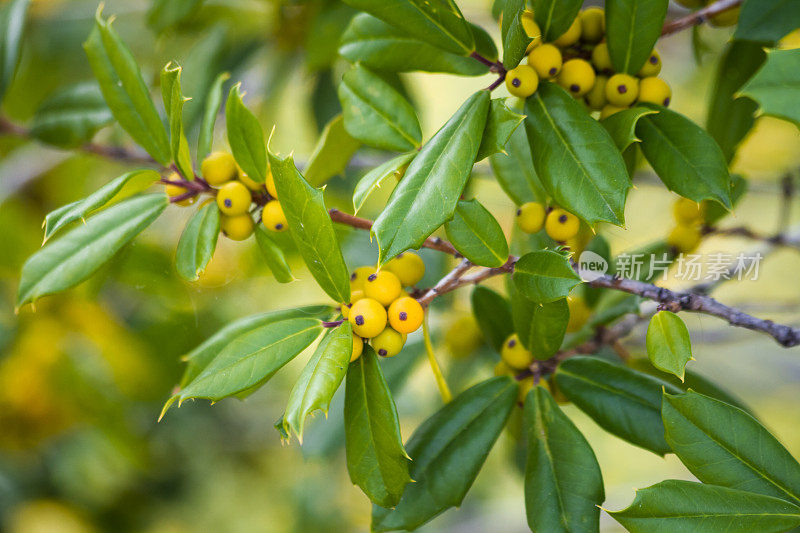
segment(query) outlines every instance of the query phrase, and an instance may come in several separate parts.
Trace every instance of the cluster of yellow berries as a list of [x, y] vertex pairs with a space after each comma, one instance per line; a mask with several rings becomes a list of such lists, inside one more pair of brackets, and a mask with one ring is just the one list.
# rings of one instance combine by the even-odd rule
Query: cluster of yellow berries
[[[288, 226], [283, 210], [277, 198], [277, 193], [272, 174], [268, 171], [265, 183], [257, 183], [241, 170], [230, 153], [221, 151], [212, 153], [205, 158], [201, 165], [201, 173], [204, 180], [216, 190], [216, 202], [221, 214], [221, 232], [230, 239], [239, 241], [247, 239], [254, 232], [255, 224], [250, 208], [256, 199], [265, 201], [261, 214], [261, 221], [265, 228], [272, 231], [285, 231]], [[167, 195], [173, 198], [186, 194], [187, 190], [179, 185], [167, 184], [166, 189]], [[190, 205], [196, 200], [195, 196], [176, 202], [179, 205]], [[171, 181], [181, 180], [176, 173], [167, 178]]]
[[401, 351], [406, 341], [407, 334], [417, 330], [421, 326], [424, 316], [423, 308], [418, 301], [403, 291], [403, 287], [413, 287], [424, 277], [425, 265], [421, 258], [412, 252], [407, 251], [390, 260], [381, 271], [369, 266], [358, 267], [352, 272], [350, 281], [351, 291], [351, 301], [340, 305], [343, 318], [349, 321], [353, 330], [353, 349], [350, 362], [357, 360], [362, 355], [364, 339], [368, 339], [376, 353], [383, 357], [393, 357]]
[[580, 229], [580, 221], [576, 216], [561, 208], [546, 208], [543, 204], [536, 202], [528, 202], [519, 206], [516, 212], [516, 219], [518, 227], [523, 231], [530, 234], [535, 233], [544, 228], [548, 236], [558, 242], [565, 242], [577, 235]]
[[669, 85], [658, 77], [662, 66], [659, 54], [655, 49], [636, 76], [620, 73], [614, 73], [607, 44], [603, 39], [605, 34], [605, 14], [602, 8], [591, 7], [581, 11], [565, 33], [550, 43], [543, 43], [540, 29], [536, 22], [532, 11], [526, 10], [521, 16], [522, 24], [528, 36], [533, 39], [527, 50], [527, 65], [521, 64], [506, 73], [505, 82], [510, 94], [524, 99], [535, 93], [541, 80], [552, 80], [560, 85], [576, 98], [582, 98], [589, 108], [600, 112], [600, 117], [605, 118], [638, 102], [668, 106], [672, 94]]
[[702, 226], [705, 221], [705, 204], [695, 202], [686, 198], [679, 198], [673, 205], [673, 216], [676, 222], [676, 225], [669, 234], [667, 238], [667, 243], [679, 252], [685, 253], [689, 253], [695, 250], [700, 244], [702, 237]]

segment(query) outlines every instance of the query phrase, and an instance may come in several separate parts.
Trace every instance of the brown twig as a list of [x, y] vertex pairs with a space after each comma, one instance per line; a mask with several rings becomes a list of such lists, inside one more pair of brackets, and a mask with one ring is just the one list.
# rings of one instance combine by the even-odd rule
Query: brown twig
[[723, 228], [715, 227], [704, 227], [702, 232], [706, 235], [731, 236], [741, 237], [756, 241], [763, 242], [771, 245], [796, 249], [800, 251], [800, 239], [790, 236], [783, 232], [773, 235], [767, 235], [759, 233], [747, 227], [741, 226]]
[[454, 269], [441, 279], [435, 286], [430, 289], [421, 297], [418, 300], [421, 305], [425, 307], [438, 296], [451, 291], [458, 287], [462, 276], [473, 267], [472, 263], [464, 258]]
[[702, 24], [714, 16], [740, 6], [744, 0], [718, 0], [701, 9], [681, 18], [668, 22], [663, 26], [661, 35], [666, 36], [694, 26]]

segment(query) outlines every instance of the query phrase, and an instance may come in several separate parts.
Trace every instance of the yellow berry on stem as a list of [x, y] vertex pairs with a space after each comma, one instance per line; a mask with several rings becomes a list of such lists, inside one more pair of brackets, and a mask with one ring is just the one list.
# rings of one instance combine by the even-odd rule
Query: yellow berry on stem
[[410, 251], [406, 251], [401, 253], [387, 263], [384, 268], [396, 275], [404, 287], [409, 287], [414, 286], [421, 281], [425, 273], [425, 265], [421, 257], [415, 253]]
[[545, 224], [546, 233], [554, 240], [560, 242], [564, 242], [578, 234], [580, 227], [580, 221], [576, 216], [563, 209], [557, 208], [551, 211], [547, 216]]
[[392, 357], [400, 353], [406, 341], [406, 335], [398, 332], [390, 327], [386, 327], [381, 333], [371, 339], [370, 343], [378, 355], [382, 357]]
[[247, 239], [254, 231], [255, 224], [249, 213], [231, 216], [222, 215], [220, 222], [220, 228], [223, 234], [232, 240], [239, 241]]
[[243, 214], [247, 212], [252, 202], [251, 192], [245, 185], [237, 181], [231, 181], [223, 185], [217, 193], [217, 204], [221, 212], [226, 215], [230, 216]]
[[388, 306], [401, 295], [402, 290], [402, 286], [400, 281], [396, 275], [386, 270], [383, 270], [369, 275], [364, 284], [364, 293], [366, 298], [370, 298], [376, 300], [384, 306]]
[[508, 366], [514, 369], [522, 369], [528, 367], [533, 361], [533, 354], [523, 346], [519, 339], [518, 335], [514, 333], [505, 340], [501, 349], [501, 358]]
[[528, 65], [533, 68], [541, 79], [549, 79], [553, 78], [558, 74], [562, 67], [563, 60], [561, 52], [557, 47], [552, 44], [543, 44], [535, 48], [528, 54]]
[[518, 65], [517, 67], [508, 71], [505, 77], [505, 85], [511, 95], [521, 98], [526, 98], [532, 95], [538, 89], [539, 79], [537, 73], [530, 65]]
[[387, 321], [387, 313], [385, 308], [380, 303], [373, 299], [369, 298], [364, 298], [354, 303], [350, 310], [348, 320], [352, 326], [355, 334], [364, 338], [371, 338], [379, 334], [386, 327]]
[[630, 106], [637, 99], [639, 91], [639, 84], [637, 79], [627, 74], [616, 74], [610, 77], [606, 85], [606, 97], [610, 105], [622, 107]]
[[580, 97], [588, 93], [594, 85], [596, 76], [593, 68], [588, 62], [582, 59], [571, 59], [564, 63], [557, 80], [560, 86], [567, 90], [571, 94], [575, 97]]
[[579, 41], [581, 37], [582, 25], [579, 17], [576, 17], [566, 32], [553, 41], [553, 44], [561, 48], [566, 48], [571, 46]]
[[262, 212], [262, 222], [267, 229], [274, 231], [285, 231], [288, 227], [288, 222], [281, 205], [277, 200], [271, 200], [264, 205]]
[[590, 7], [580, 12], [579, 17], [581, 24], [581, 40], [590, 43], [595, 43], [599, 41], [603, 38], [605, 31], [605, 13], [603, 9], [598, 7]]
[[417, 330], [421, 325], [424, 318], [424, 311], [421, 305], [416, 299], [407, 296], [403, 296], [392, 302], [388, 310], [388, 320], [393, 329], [402, 333], [410, 333]]
[[203, 178], [209, 185], [218, 186], [237, 178], [238, 167], [232, 155], [227, 152], [217, 151], [210, 154], [202, 161], [200, 170]]
[[541, 203], [535, 202], [527, 202], [519, 207], [516, 212], [516, 221], [521, 230], [527, 233], [535, 233], [539, 231], [543, 228], [546, 215], [545, 207]]
[[638, 101], [642, 103], [651, 103], [664, 106], [668, 106], [671, 99], [671, 90], [668, 84], [660, 78], [654, 77], [646, 77], [639, 82], [639, 90]]

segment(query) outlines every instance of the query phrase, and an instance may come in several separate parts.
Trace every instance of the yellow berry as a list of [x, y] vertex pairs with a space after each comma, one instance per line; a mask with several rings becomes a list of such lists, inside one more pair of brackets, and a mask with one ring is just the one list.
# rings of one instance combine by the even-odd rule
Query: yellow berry
[[[189, 190], [179, 185], [165, 184], [165, 193], [171, 198], [174, 198], [186, 194]], [[187, 206], [193, 204], [197, 199], [196, 195], [173, 203], [180, 206]], [[172, 172], [167, 179], [171, 181], [180, 181], [181, 177], [176, 173]]]
[[535, 21], [533, 11], [527, 10], [521, 14], [521, 22], [524, 30], [527, 36], [532, 39], [527, 48], [525, 53], [529, 53], [532, 49], [541, 44], [542, 38], [541, 29]]
[[350, 303], [344, 303], [340, 306], [340, 310], [342, 315], [344, 319], [348, 319], [350, 310], [352, 306], [352, 304], [365, 297], [362, 290], [358, 290], [354, 291], [351, 291]]
[[605, 89], [608, 77], [604, 75], [596, 75], [595, 82], [591, 90], [586, 94], [585, 99], [586, 102], [592, 110], [600, 110], [605, 106], [607, 102], [605, 94]]
[[218, 186], [237, 178], [238, 167], [232, 155], [227, 152], [218, 151], [210, 154], [201, 162], [201, 171], [203, 179], [212, 186]]
[[550, 79], [555, 77], [561, 69], [563, 60], [561, 52], [557, 47], [551, 44], [543, 44], [535, 48], [528, 54], [528, 65], [533, 68], [541, 79]]
[[567, 48], [578, 42], [581, 37], [582, 26], [580, 18], [576, 17], [566, 32], [553, 41], [553, 44], [561, 48]]
[[559, 242], [563, 242], [577, 235], [580, 228], [580, 221], [576, 216], [560, 208], [555, 208], [547, 216], [545, 224], [546, 233], [554, 240]]
[[629, 106], [635, 101], [638, 96], [639, 88], [638, 80], [630, 75], [624, 74], [616, 74], [610, 77], [606, 85], [606, 98], [611, 105], [622, 107]]
[[393, 329], [402, 333], [410, 333], [417, 330], [421, 326], [424, 316], [424, 312], [420, 303], [414, 298], [407, 296], [403, 296], [392, 302], [388, 310], [388, 320]]
[[271, 200], [264, 205], [262, 212], [262, 222], [267, 229], [274, 231], [285, 231], [288, 227], [288, 223], [281, 205], [277, 200]]
[[779, 40], [778, 48], [785, 50], [796, 49], [800, 48], [800, 28], [794, 30]]
[[678, 198], [673, 205], [673, 215], [678, 224], [689, 225], [699, 223], [703, 221], [704, 216], [701, 204], [698, 203], [687, 198]]
[[657, 50], [654, 49], [648, 58], [645, 63], [637, 74], [637, 76], [644, 78], [645, 77], [656, 76], [660, 73], [662, 66], [660, 55]]
[[509, 365], [504, 362], [506, 361], [500, 360], [494, 367], [494, 376], [513, 376], [515, 372]]
[[603, 38], [605, 31], [605, 14], [603, 9], [598, 7], [590, 7], [580, 12], [579, 17], [581, 24], [581, 40], [591, 43], [595, 43], [599, 41]]
[[390, 327], [386, 327], [383, 331], [373, 338], [372, 338], [370, 342], [377, 354], [383, 357], [392, 357], [400, 353], [406, 341], [406, 335], [398, 332]]
[[217, 194], [217, 205], [222, 213], [230, 216], [243, 214], [248, 211], [252, 201], [251, 192], [245, 185], [237, 181], [233, 181], [225, 184], [220, 188]]
[[258, 191], [263, 190], [265, 184], [260, 184], [253, 180], [246, 174], [243, 172], [238, 173], [238, 180], [246, 186], [249, 190], [254, 191]]
[[719, 27], [726, 27], [735, 25], [738, 21], [740, 12], [740, 6], [736, 7], [711, 16], [709, 21], [712, 26]]
[[570, 315], [566, 330], [567, 332], [572, 333], [581, 329], [589, 319], [591, 312], [584, 299], [576, 296], [569, 296], [567, 299]]
[[505, 81], [506, 87], [511, 95], [521, 98], [526, 98], [532, 95], [538, 89], [539, 79], [537, 73], [533, 68], [527, 65], [519, 65], [515, 68], [510, 70], [506, 73]]
[[277, 199], [278, 197], [277, 190], [275, 185], [274, 178], [270, 169], [268, 169], [265, 184], [267, 191], [272, 198]]
[[354, 333], [353, 332], [352, 339], [352, 349], [350, 361], [351, 363], [355, 361], [362, 355], [363, 351], [364, 343], [363, 339]]
[[601, 42], [595, 46], [592, 52], [592, 63], [598, 72], [612, 71], [612, 65], [609, 50], [606, 42]]
[[702, 237], [701, 232], [699, 227], [695, 225], [688, 225], [678, 224], [670, 233], [667, 238], [667, 243], [682, 253], [689, 253], [693, 251], [699, 246]]
[[402, 290], [402, 286], [400, 281], [396, 275], [386, 270], [382, 270], [374, 273], [368, 276], [364, 285], [364, 293], [366, 298], [370, 298], [376, 300], [384, 306], [388, 306], [401, 295]]
[[533, 361], [533, 354], [523, 346], [519, 339], [518, 335], [514, 333], [506, 339], [501, 349], [501, 358], [508, 366], [514, 369], [522, 369], [528, 367]]
[[386, 327], [387, 321], [387, 314], [386, 310], [380, 303], [373, 299], [369, 298], [364, 298], [352, 304], [349, 314], [348, 320], [352, 326], [355, 334], [364, 338], [371, 338], [379, 334]]
[[366, 280], [372, 274], [376, 272], [375, 268], [368, 266], [360, 266], [353, 271], [350, 276], [351, 292], [359, 291], [363, 291]]
[[588, 93], [592, 88], [595, 82], [595, 72], [591, 65], [586, 61], [582, 59], [572, 59], [565, 62], [558, 77], [558, 83], [571, 94], [575, 97], [580, 97]]
[[400, 254], [385, 264], [385, 269], [395, 274], [405, 288], [414, 286], [421, 281], [425, 273], [425, 264], [420, 256], [411, 251], [407, 251]]
[[654, 77], [646, 77], [640, 81], [639, 90], [638, 101], [644, 103], [651, 103], [665, 106], [669, 105], [671, 98], [671, 90], [668, 84], [660, 78]]
[[516, 220], [519, 227], [526, 233], [535, 233], [541, 230], [544, 225], [546, 214], [544, 206], [537, 202], [527, 202], [519, 207], [516, 212]]
[[[534, 380], [534, 376], [529, 376], [519, 381], [518, 384], [519, 389], [518, 390], [517, 403], [524, 404], [526, 398], [529, 392], [533, 389], [535, 385]], [[540, 381], [540, 384], [546, 383], [544, 381]]]
[[627, 109], [627, 107], [621, 107], [608, 104], [602, 108], [600, 116], [601, 120], [605, 119], [623, 110]]
[[223, 234], [232, 240], [239, 241], [245, 240], [253, 233], [255, 224], [249, 213], [239, 215], [229, 216], [222, 215], [220, 223], [220, 228]]
[[483, 334], [473, 314], [466, 314], [459, 317], [452, 323], [449, 326], [445, 334], [445, 343], [454, 358], [463, 358], [473, 353], [480, 345], [483, 339]]

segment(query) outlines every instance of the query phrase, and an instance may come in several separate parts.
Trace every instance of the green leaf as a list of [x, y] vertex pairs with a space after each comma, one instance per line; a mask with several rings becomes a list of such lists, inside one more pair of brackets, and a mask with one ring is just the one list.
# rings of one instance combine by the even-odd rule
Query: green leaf
[[[408, 33], [384, 22], [366, 13], [362, 13], [354, 17], [344, 33], [340, 42], [339, 53], [352, 63], [359, 61], [369, 67], [380, 71], [397, 72], [421, 71], [450, 73], [471, 76], [481, 75], [488, 72], [488, 67], [472, 58], [446, 52], [427, 43], [410, 37]], [[497, 51], [491, 37], [482, 29], [470, 24], [471, 28], [476, 40], [476, 51], [491, 61], [497, 60]]]
[[204, 270], [214, 254], [220, 229], [220, 212], [214, 201], [197, 210], [185, 227], [178, 244], [176, 252], [176, 267], [180, 276], [187, 281], [196, 281]]
[[398, 417], [393, 398], [383, 374], [377, 357], [371, 347], [365, 346], [362, 356], [350, 364], [347, 374], [345, 394], [344, 415], [347, 466], [351, 481], [362, 489], [372, 502], [382, 507], [394, 507], [399, 501], [405, 487], [411, 480], [409, 473], [409, 460], [402, 442]]
[[505, 147], [513, 133], [526, 117], [517, 113], [506, 105], [506, 99], [492, 99], [489, 113], [476, 159], [478, 161], [497, 153], [501, 153], [505, 152]]
[[615, 71], [636, 75], [649, 57], [660, 35], [665, 20], [669, 2], [668, 0], [609, 0], [606, 4], [606, 37], [611, 61]]
[[317, 318], [331, 314], [332, 308], [328, 306], [310, 306], [294, 309], [281, 310], [258, 314], [242, 318], [229, 323], [187, 354], [183, 359], [187, 362], [187, 366], [179, 386], [184, 387], [198, 376], [219, 353], [227, 346], [232, 343], [239, 337], [264, 325], [292, 318]]
[[262, 384], [268, 380], [281, 368], [314, 342], [323, 329], [320, 319], [298, 317], [269, 322], [238, 335], [225, 344], [193, 379], [171, 397], [164, 409], [165, 411], [176, 399], [180, 405], [184, 400], [191, 398], [203, 398], [215, 401], [237, 394]]
[[336, 115], [325, 127], [304, 171], [307, 181], [314, 186], [320, 186], [332, 177], [343, 173], [349, 161], [361, 145], [359, 141], [350, 136], [345, 129], [343, 115]]
[[146, 85], [143, 80], [136, 60], [111, 25], [111, 19], [103, 20], [99, 9], [95, 18], [96, 24], [89, 37], [83, 46], [107, 104], [115, 118], [131, 137], [151, 155], [153, 159], [165, 166], [169, 164], [171, 152], [167, 133], [151, 99]]
[[611, 136], [618, 149], [622, 152], [634, 143], [641, 142], [635, 133], [636, 124], [641, 117], [646, 115], [658, 113], [652, 109], [640, 107], [634, 107], [616, 113], [602, 120], [601, 123]]
[[523, 345], [532, 352], [535, 358], [541, 360], [546, 360], [556, 353], [561, 346], [565, 335], [570, 316], [568, 304], [565, 298], [542, 304], [531, 301], [518, 291], [513, 291], [512, 296], [513, 320], [515, 329]]
[[345, 263], [329, 214], [325, 207], [322, 191], [311, 186], [297, 170], [291, 155], [282, 158], [269, 152], [270, 163], [277, 191], [288, 222], [290, 231], [300, 253], [314, 278], [323, 290], [337, 302], [349, 302], [350, 296], [349, 271]]
[[288, 283], [295, 280], [292, 274], [282, 249], [274, 240], [269, 231], [261, 224], [257, 224], [254, 232], [257, 244], [263, 256], [268, 267], [273, 274], [276, 280], [280, 283]]
[[561, 410], [549, 392], [539, 385], [529, 393], [525, 402], [524, 413], [528, 447], [525, 474], [525, 499], [528, 524], [532, 531], [562, 532], [583, 531], [599, 531], [599, 506], [605, 498], [601, 471], [591, 447], [579, 430]]
[[475, 51], [475, 40], [470, 26], [464, 18], [455, 2], [451, 0], [384, 0], [380, 2], [369, 0], [345, 0], [346, 4], [370, 14], [394, 26], [408, 35], [451, 53], [466, 56]]
[[516, 264], [513, 275], [513, 281], [518, 290], [533, 302], [540, 303], [548, 303], [566, 297], [572, 288], [581, 283], [581, 279], [573, 269], [565, 255], [549, 250], [541, 250], [528, 253], [520, 258]]
[[354, 191], [353, 198], [354, 211], [357, 214], [363, 206], [369, 196], [383, 185], [384, 181], [395, 177], [398, 172], [412, 161], [416, 155], [416, 151], [401, 155], [389, 160], [375, 168], [362, 177], [357, 184]]
[[518, 65], [525, 55], [526, 50], [532, 39], [527, 34], [523, 27], [521, 20], [521, 16], [526, 6], [526, 0], [504, 0], [502, 9], [501, 38], [503, 45], [503, 64], [506, 69], [513, 69]]
[[186, 100], [182, 94], [181, 83], [181, 67], [173, 62], [169, 62], [161, 72], [161, 79], [162, 97], [168, 121], [170, 133], [170, 145], [172, 160], [186, 179], [194, 179], [194, 174], [191, 157], [183, 126], [183, 107]]
[[800, 27], [800, 4], [792, 0], [747, 0], [742, 5], [734, 38], [738, 40], [754, 41], [764, 43], [773, 44], [792, 31]]
[[590, 416], [604, 429], [633, 444], [662, 455], [672, 451], [664, 438], [664, 426], [661, 419], [661, 402], [662, 390], [672, 393], [681, 393], [680, 389], [654, 377], [593, 357], [571, 357], [560, 364], [555, 374], [558, 388], [579, 408]]
[[59, 239], [36, 252], [23, 265], [17, 299], [18, 308], [43, 296], [63, 291], [75, 286], [88, 278], [161, 214], [168, 204], [167, 196], [159, 193], [134, 197], [101, 212], [87, 220], [85, 224], [77, 226]]
[[147, 23], [155, 32], [159, 33], [192, 17], [201, 7], [204, 0], [154, 0], [147, 14]]
[[216, 119], [218, 113], [221, 107], [223, 92], [223, 85], [230, 77], [230, 73], [224, 72], [217, 76], [207, 94], [202, 120], [199, 132], [197, 154], [197, 161], [201, 162], [211, 153]]
[[633, 502], [627, 509], [608, 513], [632, 533], [666, 533], [685, 532], [700, 533], [737, 532], [746, 533], [754, 531], [761, 533], [775, 533], [789, 530], [800, 524], [800, 508], [782, 500], [738, 490], [681, 480], [667, 480], [637, 491]]
[[256, 183], [265, 183], [267, 173], [267, 152], [263, 130], [257, 118], [244, 104], [240, 90], [241, 82], [231, 87], [228, 95], [225, 112], [226, 118], [227, 135], [232, 154], [244, 173]]
[[758, 104], [749, 97], [737, 97], [736, 94], [748, 79], [750, 79], [766, 60], [766, 53], [762, 47], [755, 43], [743, 41], [734, 41], [729, 44], [720, 60], [717, 70], [706, 122], [706, 129], [719, 145], [727, 161], [732, 161], [738, 146], [754, 125]]
[[641, 117], [636, 125], [636, 134], [642, 141], [639, 145], [646, 158], [668, 189], [697, 202], [708, 199], [717, 201], [730, 209], [730, 177], [724, 155], [714, 140], [699, 126], [684, 116], [668, 109], [658, 107], [659, 113]]
[[800, 127], [800, 109], [795, 105], [800, 91], [800, 49], [792, 50], [768, 50], [766, 62], [755, 75], [742, 87], [741, 94], [751, 97], [758, 102], [763, 113], [793, 122]]
[[63, 206], [46, 215], [44, 223], [44, 243], [57, 232], [76, 220], [83, 220], [86, 216], [103, 207], [116, 202], [142, 190], [159, 179], [159, 173], [153, 170], [136, 170], [124, 174], [113, 180], [85, 198]]
[[489, 161], [498, 184], [517, 206], [534, 200], [545, 204], [547, 200], [547, 194], [544, 190], [534, 169], [530, 146], [527, 139], [527, 135], [524, 128], [517, 128], [512, 134], [505, 146], [505, 154], [500, 153], [489, 156]]
[[647, 353], [654, 366], [659, 369], [677, 376], [681, 381], [684, 377], [685, 365], [692, 359], [691, 344], [688, 329], [677, 314], [667, 311], [660, 311], [651, 318], [647, 331], [646, 340]]
[[502, 229], [497, 221], [488, 210], [475, 199], [467, 201], [459, 201], [453, 218], [445, 224], [447, 236], [456, 249], [473, 264], [490, 267], [500, 267], [508, 260], [508, 245]]
[[691, 391], [677, 395], [664, 394], [662, 411], [667, 441], [683, 463], [702, 482], [768, 495], [790, 501], [796, 505], [800, 502], [800, 465], [782, 445], [756, 420], [750, 415], [738, 408], [695, 392]]
[[346, 374], [352, 350], [353, 337], [351, 325], [346, 321], [327, 333], [306, 365], [291, 391], [283, 419], [286, 432], [293, 431], [302, 444], [303, 430], [306, 417], [316, 410], [322, 410], [326, 416], [334, 394], [339, 387]]
[[471, 297], [472, 312], [485, 337], [493, 348], [499, 352], [505, 340], [514, 332], [511, 307], [507, 300], [500, 294], [482, 285], [476, 285], [472, 292]]
[[545, 188], [557, 204], [591, 224], [600, 221], [606, 221], [618, 225], [624, 224], [624, 209], [626, 197], [631, 184], [624, 162], [609, 133], [585, 111], [583, 105], [554, 83], [546, 83], [541, 85], [535, 95], [527, 99], [525, 110], [527, 115], [525, 123], [536, 172]]
[[408, 151], [418, 148], [421, 142], [422, 134], [418, 119], [412, 106], [399, 92], [377, 75], [358, 63], [352, 69], [346, 72], [338, 89], [339, 98], [343, 109], [344, 127], [351, 136], [367, 145], [386, 150], [401, 151]]
[[471, 96], [450, 119], [422, 148], [409, 166], [403, 178], [394, 190], [384, 210], [376, 220], [371, 231], [377, 241], [379, 249], [379, 263], [383, 264], [398, 254], [410, 248], [418, 248], [431, 233], [453, 216], [458, 201], [473, 167], [488, 114], [490, 97], [488, 91], [478, 91]]
[[532, 5], [535, 21], [542, 31], [542, 41], [549, 42], [553, 41], [566, 32], [579, 13], [582, 4], [582, 0], [533, 0]]
[[398, 529], [412, 530], [427, 522], [450, 507], [459, 506], [474, 481], [488, 454], [501, 432], [516, 401], [518, 386], [510, 377], [501, 376], [484, 381], [464, 391], [419, 426], [407, 443], [406, 449], [412, 460], [410, 474], [414, 482], [407, 484], [399, 504], [392, 510], [373, 506], [372, 527], [373, 531], [388, 531]]
[[0, 102], [13, 81], [18, 66], [21, 53], [21, 42], [25, 29], [27, 12], [30, 0], [11, 0], [5, 4], [0, 12]]
[[43, 142], [63, 148], [76, 148], [90, 141], [98, 130], [114, 121], [114, 117], [106, 105], [99, 87], [95, 82], [81, 82], [60, 89], [46, 99], [37, 109], [30, 132], [31, 136]]

